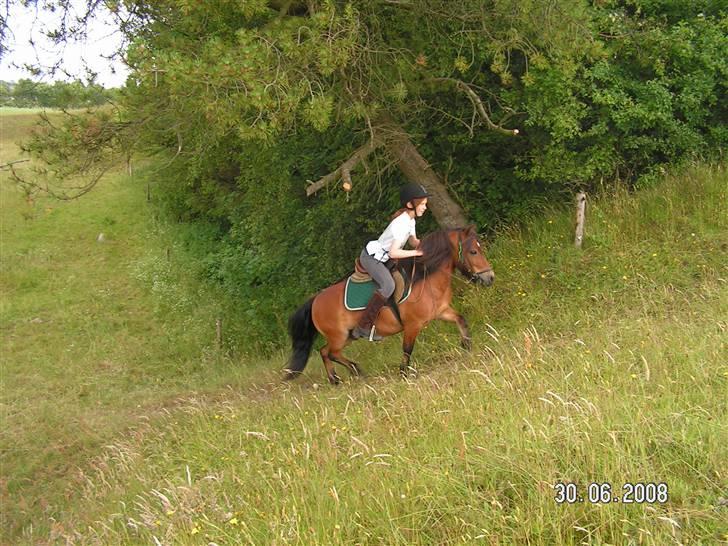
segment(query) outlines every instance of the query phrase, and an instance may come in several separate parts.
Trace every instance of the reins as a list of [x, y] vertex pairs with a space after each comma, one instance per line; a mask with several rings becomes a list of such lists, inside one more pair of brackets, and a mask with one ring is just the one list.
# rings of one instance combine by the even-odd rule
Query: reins
[[[414, 300], [410, 300], [411, 303], [417, 303], [421, 300], [424, 293], [424, 285], [427, 280], [428, 268], [423, 266], [423, 276], [422, 280], [423, 286], [422, 290], [418, 299]], [[411, 275], [412, 290], [414, 290], [415, 276], [416, 260], [413, 260], [412, 267], [412, 277]]]

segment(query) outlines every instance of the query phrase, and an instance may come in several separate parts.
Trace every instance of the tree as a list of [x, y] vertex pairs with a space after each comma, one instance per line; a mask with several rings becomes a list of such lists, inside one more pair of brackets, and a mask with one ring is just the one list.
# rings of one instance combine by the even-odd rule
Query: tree
[[105, 173], [123, 160], [129, 161], [136, 136], [137, 123], [125, 120], [117, 108], [89, 111], [80, 114], [64, 111], [60, 120], [52, 119], [45, 111], [39, 115], [39, 122], [32, 135], [21, 147], [27, 153], [39, 159], [40, 165], [31, 168], [31, 176], [21, 176], [10, 166], [14, 180], [29, 193], [40, 191], [62, 200], [71, 200], [86, 194], [93, 189]]
[[[197, 162], [210, 143], [225, 139], [240, 147], [246, 142], [276, 142], [302, 122], [322, 132], [339, 123], [359, 125], [359, 146], [353, 148], [347, 160], [309, 187], [309, 194], [342, 177], [351, 185], [350, 173], [374, 153], [383, 153], [411, 180], [424, 182], [433, 193], [432, 209], [441, 225], [463, 224], [467, 217], [435, 171], [429, 167], [410, 131], [413, 118], [446, 116], [462, 124], [467, 131], [492, 130], [510, 139], [519, 131], [505, 128], [507, 123], [520, 123], [525, 118], [509, 105], [509, 98], [532, 58], [546, 58], [553, 54], [568, 58], [578, 53], [590, 38], [584, 26], [585, 5], [555, 0], [544, 2], [498, 1], [487, 6], [476, 0], [425, 0], [418, 2], [367, 1], [241, 2], [225, 0], [213, 4], [176, 1], [126, 2], [130, 40], [127, 61], [133, 69], [129, 106], [148, 118], [154, 110], [153, 132]], [[450, 111], [443, 109], [445, 103], [456, 106]]]
[[[327, 170], [317, 173], [306, 188], [309, 195], [340, 179], [355, 190], [368, 186], [351, 183], [353, 171], [359, 184], [373, 178], [366, 161], [378, 157], [388, 169], [397, 165], [407, 179], [425, 182], [435, 194], [431, 208], [443, 226], [464, 223], [463, 200], [431, 165], [441, 158], [430, 143], [445, 136], [465, 149], [478, 142], [489, 155], [506, 155], [515, 181], [581, 185], [619, 174], [637, 177], [653, 162], [673, 159], [726, 142], [723, 127], [726, 61], [725, 16], [719, 5], [708, 0], [689, 4], [673, 0], [536, 1], [496, 0], [486, 3], [474, 0], [221, 0], [212, 4], [177, 0], [88, 1], [88, 12], [74, 18], [63, 17], [63, 27], [50, 34], [60, 42], [82, 32], [85, 24], [103, 5], [116, 19], [126, 38], [123, 54], [132, 71], [122, 106], [139, 131], [137, 142], [146, 150], [169, 151], [192, 187], [204, 177], [220, 179], [222, 191], [229, 185], [228, 175], [239, 171], [239, 156], [245, 147], [276, 146], [307, 125], [326, 139], [333, 126], [348, 126], [353, 136]], [[484, 162], [457, 156], [457, 161], [475, 172]], [[478, 190], [487, 191], [488, 180], [480, 180]], [[48, 5], [63, 9], [69, 4], [60, 1]], [[625, 123], [624, 112], [629, 112], [633, 121]]]

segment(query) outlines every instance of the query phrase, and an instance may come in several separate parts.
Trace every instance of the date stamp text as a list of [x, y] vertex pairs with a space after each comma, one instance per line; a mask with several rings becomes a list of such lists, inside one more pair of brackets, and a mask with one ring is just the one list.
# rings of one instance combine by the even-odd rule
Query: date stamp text
[[637, 482], [633, 483], [627, 482], [617, 487], [608, 482], [595, 482], [584, 485], [573, 482], [557, 482], [554, 486], [554, 499], [557, 504], [576, 504], [580, 503], [603, 504], [666, 504], [669, 499], [669, 492], [668, 485], [663, 482], [658, 483], [650, 482]]

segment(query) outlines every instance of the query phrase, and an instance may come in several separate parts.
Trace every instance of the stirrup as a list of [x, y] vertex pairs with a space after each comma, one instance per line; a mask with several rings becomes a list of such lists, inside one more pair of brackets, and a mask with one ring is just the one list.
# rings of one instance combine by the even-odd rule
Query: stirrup
[[366, 339], [369, 341], [379, 341], [383, 340], [383, 337], [375, 334], [375, 328], [373, 325], [367, 334], [367, 330], [357, 325], [352, 331], [352, 339]]
[[375, 325], [372, 325], [372, 326], [368, 339], [370, 342], [375, 341], [382, 341], [384, 337], [375, 334]]

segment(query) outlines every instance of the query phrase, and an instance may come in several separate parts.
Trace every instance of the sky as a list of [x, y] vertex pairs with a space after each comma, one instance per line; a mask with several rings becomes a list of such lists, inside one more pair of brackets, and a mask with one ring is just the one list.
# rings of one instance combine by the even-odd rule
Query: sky
[[[6, 44], [9, 50], [0, 61], [0, 80], [15, 81], [24, 78], [47, 82], [58, 80], [68, 81], [74, 79], [60, 72], [53, 76], [35, 77], [21, 67], [26, 63], [37, 65], [39, 57], [43, 66], [51, 65], [57, 59], [61, 59], [63, 68], [68, 72], [85, 82], [86, 76], [85, 63], [98, 74], [97, 82], [105, 87], [118, 87], [124, 84], [128, 70], [120, 61], [110, 61], [101, 55], [112, 53], [121, 41], [120, 36], [115, 32], [109, 15], [97, 18], [91, 22], [88, 39], [83, 43], [68, 43], [62, 48], [53, 45], [43, 34], [43, 29], [48, 27], [53, 28], [57, 16], [33, 7], [23, 7], [13, 2], [8, 17], [9, 31], [6, 38]], [[85, 6], [85, 0], [74, 0], [73, 4], [77, 6]], [[35, 48], [30, 43], [31, 37], [35, 43]], [[112, 74], [112, 67], [117, 72]], [[78, 8], [78, 14], [83, 12]]]

